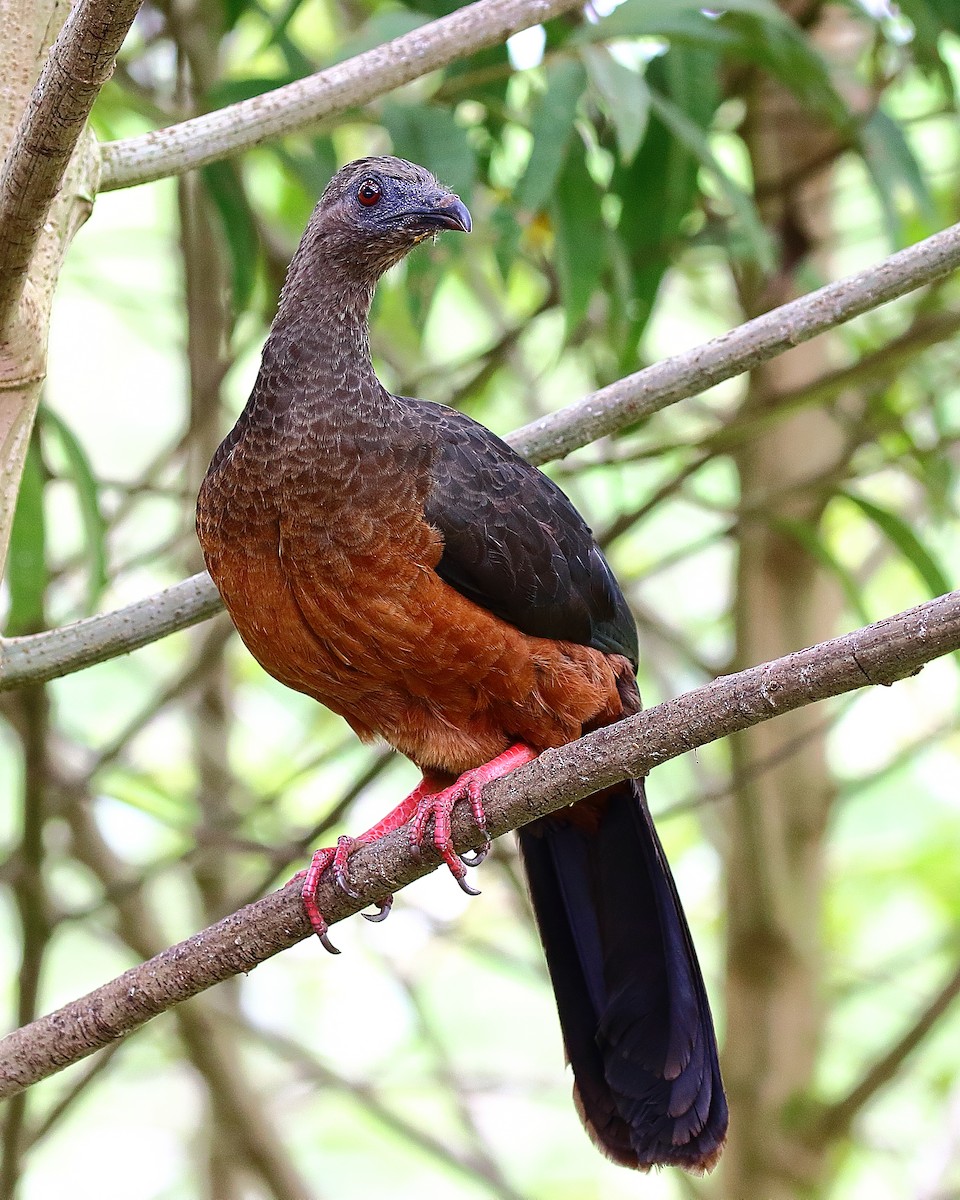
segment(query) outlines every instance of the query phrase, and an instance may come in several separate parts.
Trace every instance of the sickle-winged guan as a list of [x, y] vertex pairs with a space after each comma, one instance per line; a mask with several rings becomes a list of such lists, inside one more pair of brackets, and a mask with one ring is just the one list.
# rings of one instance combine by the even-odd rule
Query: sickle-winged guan
[[[584, 521], [559, 489], [488, 430], [450, 407], [390, 394], [373, 373], [368, 343], [367, 315], [377, 279], [413, 247], [443, 229], [471, 230], [466, 206], [425, 170], [398, 158], [382, 157], [354, 161], [335, 175], [317, 205], [289, 270], [250, 401], [210, 464], [198, 501], [198, 532], [209, 570], [246, 645], [268, 672], [344, 716], [361, 738], [382, 737], [421, 767], [425, 779], [412, 795], [373, 829], [316, 853], [304, 886], [304, 902], [314, 927], [331, 950], [314, 891], [326, 869], [349, 891], [348, 853], [409, 821], [417, 842], [432, 822], [432, 839], [461, 884], [466, 870], [449, 841], [450, 809], [467, 799], [482, 826], [481, 787], [539, 753], [638, 710], [636, 630], [620, 588]], [[638, 781], [627, 781], [520, 830], [520, 846], [573, 1073], [575, 1103], [590, 1135], [611, 1159], [636, 1169], [669, 1163], [700, 1172], [715, 1165], [724, 1140], [728, 1118], [708, 1001], [680, 901]]]

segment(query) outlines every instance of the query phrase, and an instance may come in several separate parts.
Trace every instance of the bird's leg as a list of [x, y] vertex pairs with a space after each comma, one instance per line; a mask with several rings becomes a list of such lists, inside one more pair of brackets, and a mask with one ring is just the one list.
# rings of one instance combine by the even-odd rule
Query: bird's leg
[[[470, 859], [458, 855], [452, 843], [451, 828], [451, 814], [456, 803], [464, 799], [469, 801], [474, 819], [479, 829], [486, 835], [486, 820], [482, 800], [483, 789], [488, 783], [509, 773], [518, 767], [535, 759], [537, 753], [524, 743], [517, 743], [487, 763], [463, 773], [452, 785], [433, 793], [426, 790], [427, 778], [420, 788], [411, 826], [411, 843], [419, 848], [425, 840], [427, 823], [433, 820], [432, 842], [462, 889], [469, 895], [480, 894], [465, 881], [466, 866], [476, 866], [486, 855], [490, 842]], [[414, 793], [406, 803], [413, 799]]]
[[[329, 939], [327, 923], [318, 906], [316, 896], [321, 878], [328, 869], [332, 871], [336, 885], [347, 894], [354, 897], [358, 895], [349, 882], [347, 871], [349, 857], [359, 847], [376, 841], [411, 821], [411, 843], [419, 848], [425, 839], [427, 823], [433, 822], [432, 842], [462, 889], [471, 896], [479, 893], [465, 882], [466, 866], [477, 866], [487, 854], [489, 843], [470, 858], [459, 856], [453, 846], [451, 832], [451, 814], [457, 802], [468, 799], [476, 825], [485, 834], [485, 815], [482, 802], [482, 792], [487, 783], [534, 759], [537, 753], [523, 743], [517, 743], [489, 762], [464, 773], [450, 786], [442, 787], [442, 778], [426, 773], [417, 788], [379, 822], [357, 837], [341, 836], [335, 848], [327, 847], [316, 850], [308, 869], [294, 878], [303, 877], [302, 902], [312, 927], [326, 950], [335, 954], [339, 952]], [[361, 914], [367, 919], [375, 922], [384, 920], [391, 910], [392, 896], [380, 903], [377, 915]]]
[[[357, 837], [341, 836], [335, 848], [325, 847], [314, 852], [309, 868], [293, 877], [303, 879], [302, 902], [312, 928], [328, 953], [340, 953], [328, 938], [328, 926], [318, 906], [316, 896], [321, 878], [328, 869], [332, 869], [335, 884], [349, 896], [358, 897], [355, 889], [350, 885], [347, 873], [348, 858], [359, 846], [372, 843], [406, 824], [418, 811], [424, 797], [436, 794], [439, 779], [426, 773], [417, 788], [379, 822]], [[363, 913], [365, 919], [375, 922], [383, 921], [389, 914], [392, 904], [392, 896], [378, 904], [379, 912], [374, 915]]]

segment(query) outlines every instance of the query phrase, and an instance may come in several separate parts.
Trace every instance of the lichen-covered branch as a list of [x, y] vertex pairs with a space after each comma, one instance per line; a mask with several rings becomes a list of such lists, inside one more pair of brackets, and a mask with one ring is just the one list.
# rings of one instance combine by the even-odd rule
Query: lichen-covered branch
[[[711, 683], [557, 750], [545, 751], [536, 761], [489, 785], [484, 794], [490, 834], [498, 836], [623, 778], [641, 776], [671, 758], [794, 709], [871, 684], [887, 685], [915, 673], [928, 661], [960, 648], [960, 592], [953, 592], [856, 631]], [[135, 1030], [152, 1017], [228, 978], [244, 973], [310, 935], [310, 929], [299, 902], [299, 885], [293, 882], [73, 1002], [0, 1040], [0, 1098], [12, 1095]], [[332, 924], [433, 870], [436, 860], [412, 850], [407, 830], [401, 830], [362, 850], [351, 859], [351, 876], [359, 898], [354, 900], [324, 881], [319, 894], [320, 906]], [[481, 838], [463, 813], [454, 822], [455, 843], [462, 852], [477, 845]]]

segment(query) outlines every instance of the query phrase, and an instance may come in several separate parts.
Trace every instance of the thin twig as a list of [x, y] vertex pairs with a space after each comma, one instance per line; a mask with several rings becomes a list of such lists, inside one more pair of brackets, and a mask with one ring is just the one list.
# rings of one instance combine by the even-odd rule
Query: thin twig
[[69, 14], [49, 54], [16, 133], [0, 177], [0, 331], [5, 330], [16, 311], [33, 254], [52, 203], [96, 97], [112, 72], [115, 58], [143, 0], [80, 0]]
[[[794, 709], [871, 684], [887, 685], [917, 672], [926, 662], [960, 648], [960, 594], [959, 590], [835, 639], [732, 675], [594, 733], [564, 748], [542, 752], [538, 759], [484, 789], [489, 832], [494, 838], [627, 777], [639, 777], [671, 758]], [[81, 998], [0, 1040], [0, 1098], [10, 1096], [136, 1029], [156, 1015], [222, 981], [245, 972], [311, 935], [302, 907], [298, 881], [228, 917]], [[389, 895], [437, 866], [437, 857], [411, 848], [408, 830], [402, 829], [357, 852], [350, 862], [355, 898], [337, 890], [329, 880], [322, 881], [317, 900], [332, 924]], [[454, 821], [455, 845], [464, 853], [482, 840], [469, 817], [458, 811]]]
[[958, 966], [924, 1008], [914, 1022], [864, 1074], [862, 1078], [846, 1095], [823, 1111], [813, 1125], [812, 1135], [817, 1145], [831, 1143], [847, 1132], [858, 1114], [880, 1089], [894, 1078], [902, 1064], [946, 1013], [960, 994], [960, 966]]

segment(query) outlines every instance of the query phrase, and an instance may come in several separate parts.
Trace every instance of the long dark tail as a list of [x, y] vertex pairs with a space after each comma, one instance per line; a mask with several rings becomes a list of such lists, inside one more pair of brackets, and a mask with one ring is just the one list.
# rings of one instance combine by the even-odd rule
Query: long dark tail
[[589, 1134], [610, 1158], [633, 1169], [668, 1163], [698, 1172], [711, 1169], [719, 1156], [727, 1129], [727, 1112], [710, 1009], [684, 913], [639, 782], [629, 781], [520, 830], [520, 845], [554, 990], [568, 1058], [573, 1068], [575, 1102]]

